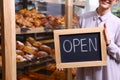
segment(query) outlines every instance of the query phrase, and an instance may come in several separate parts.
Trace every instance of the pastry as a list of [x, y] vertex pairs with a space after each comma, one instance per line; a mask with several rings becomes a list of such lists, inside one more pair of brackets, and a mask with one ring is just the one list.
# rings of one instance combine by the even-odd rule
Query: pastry
[[37, 53], [37, 50], [29, 46], [24, 46], [23, 51], [29, 54], [33, 54]]
[[31, 43], [32, 44], [37, 40], [33, 39], [35, 38], [29, 37], [25, 40]]
[[26, 54], [21, 50], [16, 50], [16, 54], [23, 56]]
[[48, 56], [48, 53], [44, 51], [40, 51], [35, 54], [34, 55], [34, 56], [39, 57], [43, 57]]
[[16, 49], [21, 50], [24, 48], [24, 44], [21, 42], [20, 41], [16, 41]]
[[38, 48], [42, 51], [44, 51], [50, 54], [52, 54], [52, 50], [49, 46], [45, 45], [42, 45]]

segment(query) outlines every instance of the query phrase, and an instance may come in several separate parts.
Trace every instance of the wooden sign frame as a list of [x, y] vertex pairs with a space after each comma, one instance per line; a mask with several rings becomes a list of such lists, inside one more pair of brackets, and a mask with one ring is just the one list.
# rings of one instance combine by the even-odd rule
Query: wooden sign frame
[[[60, 30], [54, 30], [54, 37], [55, 51], [56, 64], [57, 68], [68, 68], [81, 67], [85, 67], [100, 66], [105, 66], [107, 63], [107, 59], [106, 46], [104, 34], [103, 30], [105, 29], [102, 27], [98, 27], [96, 28], [89, 28], [75, 29], [66, 29], [62, 30], [64, 29]], [[64, 64], [61, 60], [61, 56], [60, 45], [60, 39], [59, 41], [60, 37], [58, 36], [65, 35], [77, 34], [90, 33], [95, 33], [98, 32], [100, 33], [100, 39], [101, 47], [100, 45], [101, 49], [101, 60], [95, 61], [84, 61], [80, 62], [82, 61], [78, 62], [64, 62]]]

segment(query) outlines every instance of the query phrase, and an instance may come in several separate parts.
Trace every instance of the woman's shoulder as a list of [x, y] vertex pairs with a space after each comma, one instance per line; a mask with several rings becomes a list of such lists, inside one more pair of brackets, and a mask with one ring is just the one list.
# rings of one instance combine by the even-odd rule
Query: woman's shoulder
[[112, 15], [111, 20], [118, 24], [120, 24], [120, 18], [113, 14]]
[[80, 17], [87, 18], [93, 17], [93, 16], [97, 15], [96, 11], [89, 11], [91, 12], [87, 12], [80, 15]]

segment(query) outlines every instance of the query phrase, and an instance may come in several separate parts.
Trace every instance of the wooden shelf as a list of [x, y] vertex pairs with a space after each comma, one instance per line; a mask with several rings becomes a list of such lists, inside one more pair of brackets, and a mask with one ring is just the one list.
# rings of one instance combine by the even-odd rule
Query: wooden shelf
[[60, 29], [65, 29], [65, 27], [63, 26], [59, 26], [52, 28], [48, 27], [44, 27], [32, 28], [16, 28], [16, 34], [25, 34], [38, 33], [48, 32], [52, 32], [53, 30]]
[[44, 27], [39, 27], [41, 28], [17, 28], [16, 30], [16, 34], [27, 34], [34, 33], [45, 32]]
[[[44, 57], [40, 58], [34, 58], [34, 59], [30, 61], [18, 62], [17, 63], [17, 68], [18, 72], [16, 73], [21, 73], [23, 69], [25, 72], [26, 68], [28, 70], [30, 70], [28, 69], [33, 70], [37, 68], [42, 67], [47, 65], [47, 63], [55, 63], [55, 61], [53, 57], [49, 55], [49, 56]], [[2, 73], [2, 64], [0, 64], [0, 73]], [[0, 55], [0, 59], [1, 61], [1, 57]], [[21, 65], [22, 65], [22, 66], [21, 67]]]
[[[45, 64], [51, 62], [51, 63], [55, 63], [55, 61], [53, 57], [49, 55], [49, 56], [44, 57], [40, 58], [36, 58], [30, 61], [18, 62], [17, 65], [17, 69], [20, 69], [29, 68], [27, 69], [32, 68], [32, 69], [37, 68], [43, 66], [47, 65]], [[22, 65], [22, 66], [21, 67], [21, 65]]]

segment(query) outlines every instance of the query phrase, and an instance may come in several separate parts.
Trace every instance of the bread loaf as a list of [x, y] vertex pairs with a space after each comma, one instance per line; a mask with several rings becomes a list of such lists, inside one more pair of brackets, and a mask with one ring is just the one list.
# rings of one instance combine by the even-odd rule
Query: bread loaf
[[21, 50], [16, 50], [16, 54], [23, 56], [26, 54]]
[[34, 41], [36, 42], [32, 43], [33, 46], [38, 48], [43, 44], [38, 41]]
[[42, 45], [38, 48], [42, 51], [44, 51], [50, 54], [52, 54], [52, 50], [51, 47], [50, 47], [46, 45]]
[[20, 50], [22, 50], [24, 48], [24, 44], [22, 42], [18, 41], [16, 41], [16, 48]]
[[40, 51], [35, 54], [34, 55], [34, 56], [39, 57], [43, 57], [48, 56], [48, 53], [44, 51]]
[[29, 42], [27, 41], [23, 44], [26, 46], [31, 46], [33, 45]]
[[32, 47], [28, 46], [24, 46], [23, 51], [30, 54], [33, 54], [37, 53], [37, 50]]
[[36, 40], [34, 38], [30, 37], [28, 37], [26, 41], [30, 42], [32, 45]]

